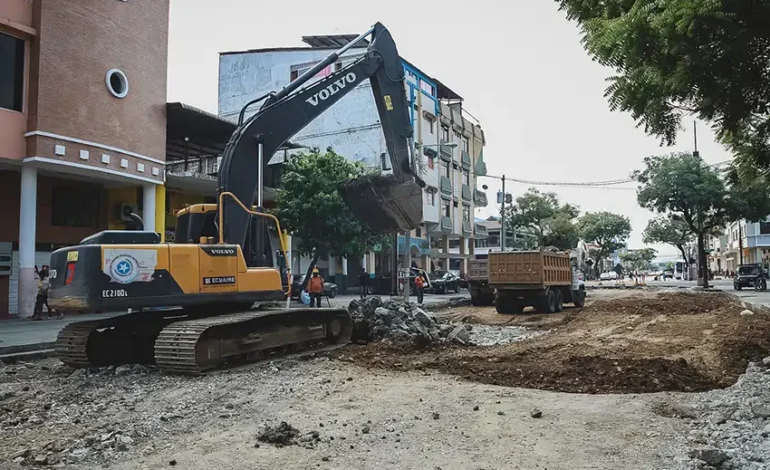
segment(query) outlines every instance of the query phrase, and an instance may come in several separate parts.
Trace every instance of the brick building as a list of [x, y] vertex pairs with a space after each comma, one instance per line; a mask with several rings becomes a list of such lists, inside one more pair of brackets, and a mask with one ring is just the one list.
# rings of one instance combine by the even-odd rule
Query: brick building
[[118, 0], [1, 0], [0, 5], [0, 201], [0, 317], [12, 312], [24, 316], [32, 313], [36, 291], [34, 267], [47, 263], [50, 252], [58, 247], [77, 243], [85, 236], [106, 228], [129, 228], [120, 211], [127, 204], [145, 214], [145, 229], [162, 230], [164, 210], [154, 210], [165, 206], [166, 112], [166, 88], [169, 0], [130, 2]]

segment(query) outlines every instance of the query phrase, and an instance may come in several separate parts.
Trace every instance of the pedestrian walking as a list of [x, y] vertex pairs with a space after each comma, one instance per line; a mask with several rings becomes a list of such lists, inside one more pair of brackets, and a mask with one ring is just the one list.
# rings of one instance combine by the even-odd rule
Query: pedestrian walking
[[[43, 306], [45, 306], [48, 314], [48, 318], [51, 318], [52, 309], [48, 304], [48, 293], [50, 285], [49, 272], [49, 266], [45, 265], [38, 271], [37, 266], [34, 269], [38, 277], [38, 292], [36, 297], [36, 301], [32, 318], [36, 320], [42, 320]], [[64, 315], [58, 314], [57, 319], [61, 319]]]

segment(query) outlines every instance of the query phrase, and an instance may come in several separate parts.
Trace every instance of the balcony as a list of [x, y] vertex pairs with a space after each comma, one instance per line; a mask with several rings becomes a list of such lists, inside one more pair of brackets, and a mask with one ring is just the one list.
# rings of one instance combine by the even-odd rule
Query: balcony
[[461, 162], [463, 169], [468, 170], [470, 170], [471, 166], [471, 160], [470, 156], [467, 151], [462, 151], [462, 158]]
[[464, 235], [468, 235], [472, 233], [472, 226], [470, 222], [471, 221], [463, 221], [462, 224], [462, 231]]
[[453, 225], [451, 217], [446, 216], [442, 216], [441, 221], [441, 231], [445, 233], [452, 233], [453, 231]]
[[447, 146], [448, 142], [442, 139], [440, 141], [440, 150], [441, 158], [447, 162], [451, 162], [452, 160], [452, 148]]
[[427, 156], [435, 159], [438, 155], [437, 151], [435, 147], [431, 147], [425, 146], [423, 144], [423, 154]]
[[488, 237], [488, 231], [486, 226], [479, 224], [475, 224], [475, 232], [476, 238], [484, 238]]
[[474, 191], [474, 198], [473, 196], [474, 203], [477, 208], [480, 207], [487, 207], [488, 203], [487, 197], [486, 193], [480, 190], [476, 189]]
[[450, 178], [447, 177], [442, 175], [441, 177], [440, 184], [440, 190], [442, 194], [445, 194], [451, 196], [452, 194], [452, 184]]
[[469, 186], [463, 183], [461, 192], [461, 196], [464, 201], [471, 201], [472, 199], [472, 195], [471, 190]]

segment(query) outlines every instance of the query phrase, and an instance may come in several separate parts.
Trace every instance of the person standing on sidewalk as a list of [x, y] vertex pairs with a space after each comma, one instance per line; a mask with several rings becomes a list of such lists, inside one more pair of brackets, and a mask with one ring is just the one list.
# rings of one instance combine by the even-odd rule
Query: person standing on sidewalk
[[310, 296], [310, 306], [320, 308], [321, 306], [321, 297], [323, 293], [324, 289], [324, 279], [320, 276], [318, 268], [314, 268], [311, 278], [308, 283], [307, 290]]
[[418, 304], [422, 304], [424, 296], [424, 289], [425, 283], [422, 274], [418, 272], [415, 278], [415, 284]]
[[361, 272], [359, 277], [360, 289], [360, 299], [362, 300], [366, 298], [369, 278], [369, 274], [367, 273], [365, 268], [362, 267]]
[[[42, 314], [43, 306], [47, 307], [48, 314], [48, 318], [51, 318], [52, 309], [47, 303], [49, 287], [50, 287], [49, 272], [49, 266], [45, 265], [38, 271], [36, 266], [36, 273], [38, 277], [38, 293], [36, 298], [36, 302], [32, 318], [36, 320], [42, 320]], [[57, 319], [61, 319], [64, 315], [58, 314]]]

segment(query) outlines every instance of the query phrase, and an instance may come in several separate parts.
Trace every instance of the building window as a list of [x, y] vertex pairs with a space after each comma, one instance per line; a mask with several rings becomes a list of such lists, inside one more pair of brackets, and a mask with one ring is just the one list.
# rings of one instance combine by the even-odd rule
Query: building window
[[452, 177], [451, 176], [450, 169], [448, 162], [444, 161], [442, 161], [442, 174], [448, 178]]
[[435, 91], [434, 87], [430, 84], [422, 80], [420, 80], [420, 88], [427, 93], [432, 96], [435, 96]]
[[451, 217], [451, 209], [450, 202], [446, 200], [442, 199], [442, 215], [446, 217]]
[[464, 152], [469, 153], [470, 153], [469, 148], [469, 141], [467, 137], [462, 137], [462, 148]]
[[770, 222], [764, 221], [766, 222], [760, 222], [759, 225], [759, 229], [761, 235], [770, 234]]
[[442, 137], [445, 142], [449, 142], [450, 141], [450, 137], [449, 128], [446, 126], [442, 125]]
[[422, 237], [422, 232], [421, 227], [417, 227], [415, 230], [415, 236], [418, 237]]
[[99, 189], [86, 187], [68, 186], [54, 186], [52, 190], [52, 225], [62, 227], [98, 228], [99, 220], [101, 194]]
[[21, 112], [23, 104], [24, 60], [25, 41], [6, 34], [0, 33], [0, 108], [8, 109]]
[[470, 175], [469, 171], [463, 171], [463, 184], [470, 186]]
[[434, 135], [435, 132], [434, 127], [434, 122], [433, 120], [426, 117], [427, 118], [424, 118], [426, 126], [427, 126], [431, 135]]
[[466, 205], [464, 205], [463, 208], [463, 221], [466, 222], [470, 223], [470, 207]]
[[290, 82], [292, 82], [296, 80], [299, 76], [299, 70], [291, 70], [290, 75]]
[[118, 69], [112, 69], [107, 72], [105, 79], [107, 88], [112, 95], [118, 98], [123, 98], [127, 95], [129, 88], [128, 79], [124, 72]]
[[459, 239], [451, 239], [449, 240], [448, 241], [448, 248], [451, 249], [459, 249], [460, 243]]

